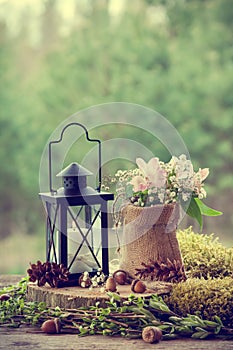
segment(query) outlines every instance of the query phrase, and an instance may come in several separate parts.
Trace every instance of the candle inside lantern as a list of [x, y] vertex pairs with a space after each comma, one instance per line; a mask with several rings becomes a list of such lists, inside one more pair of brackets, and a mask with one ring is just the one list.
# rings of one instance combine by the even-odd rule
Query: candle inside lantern
[[[70, 228], [67, 230], [68, 236], [68, 267], [72, 263], [69, 271], [72, 273], [79, 273], [85, 271], [91, 272], [99, 269], [99, 267], [97, 263], [93, 257], [89, 248], [86, 241], [82, 242], [83, 238], [78, 229], [76, 228]], [[94, 253], [100, 263], [101, 263], [102, 256], [100, 247], [101, 243], [100, 232], [101, 231], [94, 227], [94, 232], [89, 232], [86, 238]], [[81, 228], [82, 232], [85, 237], [88, 230], [85, 228]], [[76, 253], [80, 246], [82, 245], [77, 256], [73, 262], [73, 259]]]

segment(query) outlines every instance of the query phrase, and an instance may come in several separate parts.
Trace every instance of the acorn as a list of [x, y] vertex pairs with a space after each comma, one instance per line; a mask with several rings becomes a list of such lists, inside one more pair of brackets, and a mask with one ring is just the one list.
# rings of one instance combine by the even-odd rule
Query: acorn
[[162, 332], [158, 327], [152, 326], [148, 326], [144, 328], [142, 332], [142, 339], [147, 343], [157, 343], [161, 340], [162, 336]]
[[8, 294], [2, 294], [0, 297], [0, 301], [8, 301], [6, 300], [10, 299], [10, 295]]
[[115, 292], [117, 290], [116, 287], [116, 282], [114, 278], [112, 277], [108, 277], [107, 281], [106, 282], [105, 290], [111, 292]]
[[123, 270], [117, 270], [113, 273], [113, 277], [118, 284], [123, 285], [128, 283], [129, 278], [128, 273]]
[[41, 329], [44, 332], [48, 334], [59, 334], [61, 331], [61, 327], [60, 320], [58, 318], [54, 318], [54, 319], [47, 320], [42, 324]]
[[133, 280], [131, 284], [131, 288], [132, 292], [139, 293], [144, 293], [146, 289], [146, 285], [140, 280], [137, 279]]

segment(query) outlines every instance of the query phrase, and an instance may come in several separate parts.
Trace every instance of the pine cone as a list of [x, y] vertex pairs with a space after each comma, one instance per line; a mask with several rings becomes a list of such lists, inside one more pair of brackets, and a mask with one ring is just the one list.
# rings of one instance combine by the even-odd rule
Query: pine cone
[[178, 260], [174, 260], [172, 263], [171, 260], [167, 258], [167, 259], [166, 263], [159, 259], [155, 261], [150, 260], [150, 264], [141, 263], [144, 268], [138, 269], [137, 267], [135, 275], [142, 279], [148, 279], [148, 278], [152, 281], [160, 281], [176, 283], [181, 281], [185, 281], [187, 279], [185, 273], [183, 264]]
[[52, 263], [48, 262], [43, 263], [39, 261], [38, 260], [36, 264], [31, 264], [30, 262], [30, 267], [27, 271], [27, 272], [29, 276], [29, 281], [34, 282], [38, 281], [37, 282], [38, 286], [43, 286], [47, 283], [53, 288], [58, 286], [58, 282], [61, 281], [68, 281], [69, 272], [67, 268], [62, 264], [57, 264], [53, 262]]

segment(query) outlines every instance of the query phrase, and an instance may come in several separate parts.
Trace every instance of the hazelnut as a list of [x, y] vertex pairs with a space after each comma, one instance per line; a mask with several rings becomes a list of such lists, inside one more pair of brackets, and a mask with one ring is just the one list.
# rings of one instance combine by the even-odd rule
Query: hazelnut
[[59, 334], [61, 331], [61, 327], [60, 320], [57, 318], [53, 319], [47, 320], [42, 324], [41, 329], [42, 331], [48, 334]]
[[127, 272], [126, 272], [123, 270], [118, 270], [113, 273], [113, 277], [118, 284], [123, 285], [128, 283], [128, 276]]
[[10, 295], [8, 294], [2, 294], [0, 297], [0, 301], [8, 301], [6, 300], [10, 299]]
[[92, 284], [91, 279], [89, 276], [90, 275], [82, 274], [79, 278], [78, 282], [79, 286], [81, 286], [83, 288], [89, 288], [91, 285]]
[[160, 341], [162, 337], [162, 330], [161, 332], [160, 328], [153, 326], [148, 326], [144, 328], [142, 332], [142, 337], [145, 342], [150, 343], [156, 343]]
[[131, 284], [131, 288], [132, 292], [139, 293], [144, 293], [146, 289], [146, 285], [140, 280], [137, 279], [133, 280]]
[[107, 282], [106, 280], [106, 285], [105, 289], [106, 291], [115, 292], [116, 290], [116, 282], [114, 278], [112, 277], [108, 277]]

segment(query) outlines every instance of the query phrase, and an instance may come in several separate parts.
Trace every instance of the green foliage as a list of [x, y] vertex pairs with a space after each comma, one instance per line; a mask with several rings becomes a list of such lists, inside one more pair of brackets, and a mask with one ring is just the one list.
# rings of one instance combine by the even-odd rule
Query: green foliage
[[177, 235], [181, 251], [186, 272], [188, 276], [194, 278], [194, 277], [207, 279], [210, 278], [223, 278], [227, 276], [232, 276], [233, 272], [233, 248], [225, 248], [218, 240], [218, 238], [214, 238], [214, 234], [206, 235], [193, 232], [191, 227], [185, 230], [178, 230]]
[[197, 220], [198, 224], [199, 222], [200, 229], [202, 232], [203, 224], [203, 220], [202, 215], [209, 216], [217, 216], [222, 215], [222, 212], [216, 210], [209, 207], [203, 203], [200, 199], [196, 197], [192, 197], [188, 208], [187, 210], [187, 214]]
[[163, 339], [175, 339], [181, 337], [191, 337], [197, 339], [203, 339], [208, 337], [217, 338], [232, 339], [233, 329], [225, 327], [220, 317], [215, 314], [212, 321], [198, 316], [194, 314], [189, 314], [182, 317], [172, 311], [161, 296], [153, 295], [149, 298], [138, 297], [132, 294], [127, 299], [123, 299], [118, 294], [108, 293], [109, 301], [106, 301], [103, 308], [98, 301], [95, 305], [76, 309], [62, 309], [58, 307], [54, 308], [47, 307], [45, 303], [29, 302], [25, 299], [27, 282], [25, 279], [20, 282], [18, 286], [13, 286], [0, 290], [0, 296], [8, 297], [7, 300], [0, 299], [0, 327], [18, 327], [22, 325], [31, 325], [39, 327], [46, 320], [55, 318], [59, 318], [61, 325], [62, 331], [76, 333], [80, 336], [84, 336], [98, 334], [108, 336], [120, 336], [128, 338], [141, 338], [143, 329], [148, 326], [154, 326], [160, 328], [163, 335]]
[[182, 316], [189, 314], [195, 314], [209, 320], [214, 320], [216, 316], [220, 317], [225, 326], [233, 327], [233, 290], [232, 277], [224, 277], [226, 278], [207, 279], [209, 280], [194, 278], [189, 278], [187, 281], [174, 285], [171, 294], [165, 297], [165, 301], [172, 310]]
[[[1, 111], [0, 115], [1, 137], [0, 152], [1, 174], [0, 193], [4, 200], [1, 221], [1, 236], [12, 231], [16, 228], [32, 232], [32, 226], [43, 224], [35, 199], [38, 191], [38, 170], [44, 145], [52, 131], [68, 116], [85, 107], [112, 101], [132, 102], [152, 108], [164, 115], [177, 129], [187, 144], [195, 167], [207, 167], [211, 169], [208, 193], [211, 205], [222, 210], [224, 214], [222, 218], [214, 220], [213, 227], [218, 224], [226, 232], [231, 233], [229, 228], [232, 224], [232, 212], [230, 204], [232, 199], [232, 166], [233, 162], [232, 145], [232, 108], [233, 104], [232, 89], [232, 7], [227, 0], [186, 1], [144, 0], [125, 3], [122, 13], [113, 16], [107, 7], [108, 2], [77, 2], [74, 11], [74, 18], [67, 23], [58, 9], [58, 0], [45, 1], [41, 16], [35, 19], [33, 10], [28, 6], [18, 23], [19, 32], [13, 37], [9, 26], [8, 13], [18, 18], [17, 9], [9, 3], [0, 7], [2, 22], [0, 32]], [[97, 130], [103, 139], [122, 137], [133, 139], [146, 145], [157, 156], [166, 161], [169, 155], [164, 146], [139, 130], [116, 129]], [[10, 219], [16, 212], [18, 217], [14, 224], [9, 228]], [[30, 40], [36, 29], [38, 23], [36, 44]], [[33, 206], [33, 218], [27, 214]], [[11, 190], [5, 189], [7, 183], [11, 184]], [[120, 169], [124, 167], [119, 160], [117, 164]], [[210, 232], [211, 219], [206, 227]], [[28, 25], [33, 22], [33, 30]]]
[[188, 208], [187, 209], [187, 214], [193, 218], [195, 218], [199, 224], [200, 225], [200, 229], [202, 230], [203, 222], [201, 212], [199, 207], [196, 201], [195, 202], [195, 198], [191, 198], [191, 200]]

